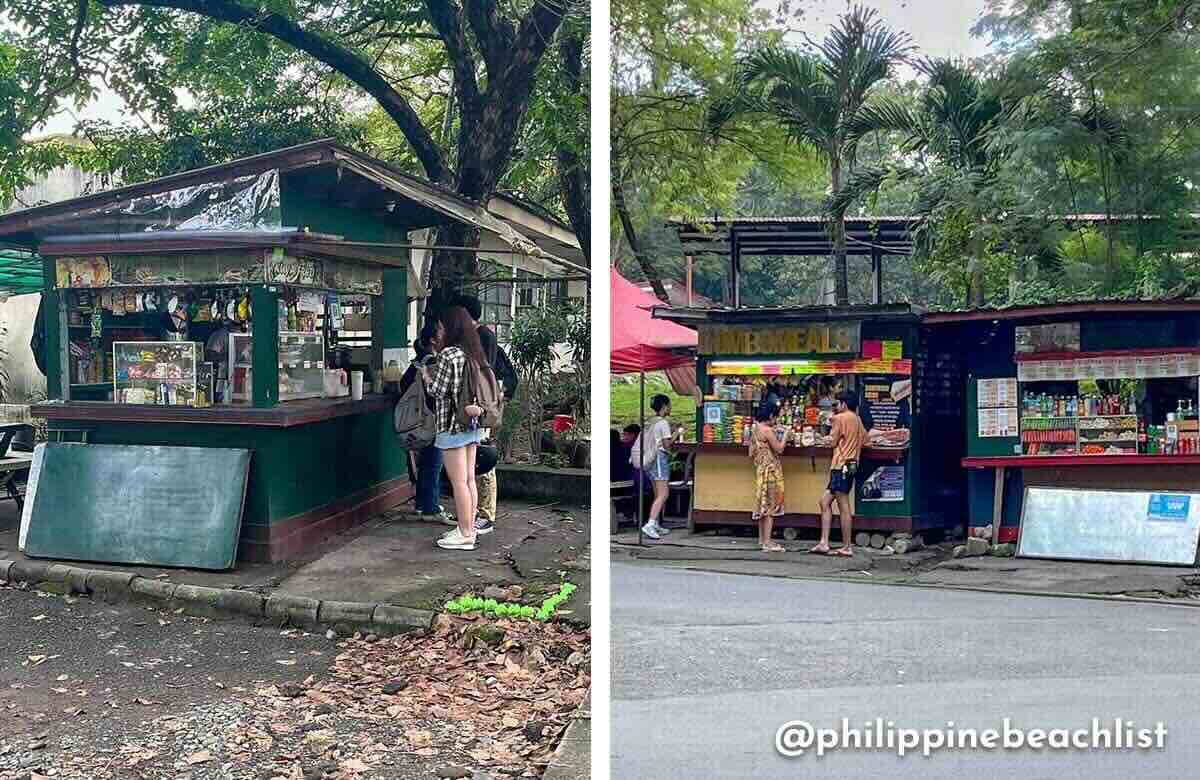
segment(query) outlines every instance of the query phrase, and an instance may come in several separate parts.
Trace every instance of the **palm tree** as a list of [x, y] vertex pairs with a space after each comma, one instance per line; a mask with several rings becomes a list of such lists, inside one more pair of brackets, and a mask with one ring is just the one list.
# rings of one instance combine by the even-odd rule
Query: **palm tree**
[[[998, 216], [995, 187], [1014, 148], [1008, 131], [1055, 128], [1081, 131], [1116, 161], [1129, 140], [1123, 126], [1103, 110], [1041, 105], [1040, 94], [1022, 94], [1026, 82], [1020, 62], [993, 76], [983, 77], [961, 60], [934, 59], [917, 62], [917, 68], [929, 79], [915, 107], [892, 103], [870, 106], [860, 113], [859, 125], [849, 128], [852, 133], [890, 131], [902, 134], [897, 162], [858, 169], [830, 200], [830, 208], [845, 211], [855, 202], [880, 189], [887, 181], [916, 180], [914, 211], [919, 221], [913, 232], [915, 254], [930, 256], [940, 230], [948, 220], [973, 225], [970, 236], [987, 235]], [[985, 304], [985, 240], [970, 239], [963, 248], [967, 306], [980, 307]], [[1036, 255], [1045, 255], [1047, 247], [1027, 246]]]
[[[811, 54], [775, 46], [764, 47], [750, 53], [738, 65], [728, 93], [715, 99], [708, 112], [708, 126], [713, 132], [740, 115], [762, 115], [780, 123], [793, 140], [814, 150], [828, 162], [834, 204], [847, 173], [853, 169], [859, 140], [872, 129], [867, 121], [872, 109], [884, 110], [891, 101], [873, 93], [877, 85], [889, 78], [895, 66], [905, 59], [912, 47], [908, 35], [888, 29], [873, 10], [858, 6], [840, 17], [824, 41]], [[830, 208], [835, 269], [835, 296], [838, 306], [849, 303], [844, 222], [845, 207]]]
[[[901, 133], [899, 162], [859, 168], [831, 198], [829, 208], [844, 211], [855, 202], [880, 189], [888, 181], [917, 180], [914, 211], [920, 220], [913, 232], [916, 253], [930, 253], [939, 216], [944, 217], [954, 198], [962, 199], [964, 192], [977, 195], [994, 181], [1008, 148], [995, 140], [994, 133], [1010, 113], [1001, 97], [1005, 78], [983, 79], [960, 60], [930, 59], [915, 65], [929, 80], [915, 107], [894, 103], [867, 106], [854, 121], [849, 131], [861, 135], [879, 130]], [[984, 302], [982, 249], [966, 256], [966, 305], [982, 306]]]

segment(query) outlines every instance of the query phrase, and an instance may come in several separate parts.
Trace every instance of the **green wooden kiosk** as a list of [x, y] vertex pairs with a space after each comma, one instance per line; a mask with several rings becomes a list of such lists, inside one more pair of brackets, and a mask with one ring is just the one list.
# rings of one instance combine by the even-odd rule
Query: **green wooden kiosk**
[[[409, 305], [420, 292], [411, 290], [409, 232], [455, 221], [503, 236], [512, 234], [481, 206], [330, 141], [321, 141], [0, 216], [0, 243], [35, 252], [43, 259], [43, 307], [49, 401], [33, 408], [61, 438], [101, 444], [240, 448], [252, 451], [238, 553], [242, 561], [277, 561], [291, 557], [327, 537], [411, 496], [406, 454], [392, 434], [391, 398], [371, 391], [372, 377], [390, 362], [407, 363]], [[352, 366], [368, 375], [363, 398], [327, 397], [328, 368], [343, 364], [350, 330], [357, 341]]]

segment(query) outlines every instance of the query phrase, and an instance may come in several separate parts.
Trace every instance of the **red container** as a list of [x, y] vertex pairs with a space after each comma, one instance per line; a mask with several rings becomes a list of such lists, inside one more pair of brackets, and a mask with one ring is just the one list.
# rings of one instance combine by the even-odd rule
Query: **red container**
[[560, 434], [568, 430], [574, 426], [575, 422], [573, 417], [569, 415], [555, 415], [552, 424], [552, 429], [555, 434]]

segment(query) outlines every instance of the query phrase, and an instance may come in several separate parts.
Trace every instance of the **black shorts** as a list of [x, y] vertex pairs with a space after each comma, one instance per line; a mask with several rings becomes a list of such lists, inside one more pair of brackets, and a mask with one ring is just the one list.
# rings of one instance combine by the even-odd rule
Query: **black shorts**
[[832, 494], [841, 494], [850, 495], [853, 491], [854, 477], [845, 475], [841, 468], [830, 471], [830, 478], [827, 489]]

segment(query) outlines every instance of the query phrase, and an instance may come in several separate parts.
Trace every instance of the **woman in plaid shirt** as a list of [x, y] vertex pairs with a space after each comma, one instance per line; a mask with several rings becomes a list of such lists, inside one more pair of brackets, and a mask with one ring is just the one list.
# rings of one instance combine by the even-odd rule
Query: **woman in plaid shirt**
[[[474, 550], [477, 534], [486, 534], [492, 530], [490, 524], [477, 526], [478, 495], [475, 479], [476, 455], [482, 432], [476, 423], [465, 429], [456, 419], [456, 409], [468, 361], [480, 366], [488, 366], [477, 332], [467, 311], [461, 305], [446, 308], [440, 317], [442, 350], [439, 354], [435, 374], [426, 380], [430, 395], [435, 399], [438, 430], [434, 445], [442, 451], [445, 468], [452, 487], [457, 517], [457, 526], [436, 542], [443, 549]], [[465, 410], [469, 417], [478, 418], [483, 411], [479, 406], [468, 405]]]

